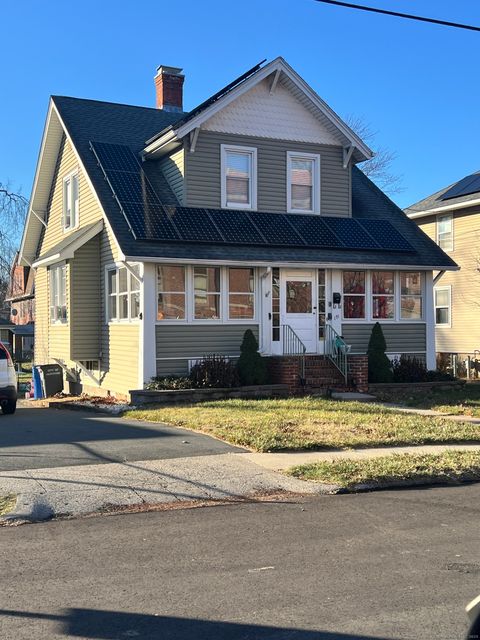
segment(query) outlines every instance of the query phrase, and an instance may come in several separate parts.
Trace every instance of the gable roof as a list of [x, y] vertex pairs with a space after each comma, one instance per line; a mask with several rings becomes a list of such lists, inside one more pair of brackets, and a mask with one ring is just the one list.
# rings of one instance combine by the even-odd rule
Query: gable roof
[[480, 204], [480, 188], [476, 191], [452, 197], [449, 197], [449, 191], [454, 192], [455, 187], [461, 187], [464, 182], [470, 178], [478, 184], [477, 180], [480, 179], [480, 171], [479, 171], [449, 185], [443, 188], [431, 195], [411, 205], [405, 209], [405, 213], [412, 219], [422, 218], [436, 213], [447, 212], [458, 209], [462, 209], [475, 206]]
[[[166, 112], [156, 109], [59, 96], [53, 96], [51, 102], [42, 147], [42, 160], [37, 169], [32, 201], [22, 241], [22, 256], [28, 265], [38, 257], [36, 253], [42, 229], [42, 201], [46, 210], [49, 190], [47, 185], [52, 175], [57, 153], [63, 136], [67, 135], [71, 142], [119, 246], [124, 259], [202, 261], [240, 263], [247, 261], [257, 264], [301, 264], [321, 262], [326, 265], [357, 265], [364, 268], [371, 266], [398, 266], [429, 269], [457, 269], [456, 264], [357, 168], [352, 169], [352, 214], [354, 218], [389, 220], [413, 247], [413, 252], [402, 254], [383, 250], [321, 249], [293, 246], [274, 247], [268, 246], [239, 246], [214, 244], [170, 243], [160, 240], [154, 241], [136, 240], [116, 201], [90, 146], [91, 141], [125, 144], [136, 154], [142, 153], [145, 141], [159, 131], [183, 118], [184, 114]], [[162, 204], [177, 204], [176, 198], [158, 168], [157, 160], [143, 163]]]
[[339, 143], [352, 150], [352, 157], [355, 162], [361, 162], [373, 157], [373, 152], [357, 135], [295, 71], [282, 57], [278, 57], [263, 67], [258, 65], [220, 91], [187, 114], [157, 133], [146, 142], [145, 156], [154, 155], [160, 151], [168, 150], [176, 142], [192, 132], [199, 127], [216, 113], [230, 104], [253, 87], [267, 78], [272, 77], [272, 91], [277, 83], [281, 83], [328, 129], [339, 139]]

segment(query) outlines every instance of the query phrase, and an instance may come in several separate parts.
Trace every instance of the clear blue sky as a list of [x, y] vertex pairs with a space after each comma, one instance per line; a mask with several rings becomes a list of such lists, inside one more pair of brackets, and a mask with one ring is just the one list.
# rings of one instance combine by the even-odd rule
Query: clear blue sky
[[[403, 207], [480, 168], [478, 145], [480, 131], [478, 66], [480, 33], [430, 25], [319, 4], [313, 0], [243, 0], [239, 2], [213, 0], [176, 2], [159, 0], [83, 0], [74, 4], [56, 0], [3, 0], [1, 49], [2, 71], [0, 110], [0, 181], [8, 180], [29, 197], [50, 93], [149, 106], [154, 106], [153, 74], [159, 63], [183, 67], [185, 75], [185, 106], [188, 110], [259, 61], [282, 55], [339, 115], [353, 114], [364, 117], [378, 133], [377, 142], [398, 154], [393, 171], [403, 175], [404, 192], [394, 198]], [[357, 0], [362, 4], [480, 25], [480, 4], [479, 0]]]

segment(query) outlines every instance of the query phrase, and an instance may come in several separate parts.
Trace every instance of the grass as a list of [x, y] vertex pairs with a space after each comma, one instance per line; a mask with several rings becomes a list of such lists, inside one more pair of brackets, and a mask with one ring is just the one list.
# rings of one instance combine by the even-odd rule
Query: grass
[[15, 506], [16, 502], [16, 496], [10, 495], [6, 496], [0, 496], [0, 516], [5, 515], [12, 511]]
[[377, 394], [379, 398], [385, 401], [405, 404], [407, 406], [426, 409], [432, 409], [439, 412], [451, 415], [463, 415], [473, 417], [480, 417], [480, 384], [474, 383], [467, 383], [458, 388], [447, 389], [420, 390], [416, 391], [413, 384], [411, 389], [407, 391], [381, 392], [381, 395]]
[[287, 473], [297, 478], [338, 485], [347, 489], [353, 489], [360, 484], [378, 485], [411, 481], [420, 483], [463, 481], [480, 481], [480, 452], [460, 451], [449, 451], [437, 454], [399, 454], [364, 460], [339, 460], [302, 465], [289, 469]]
[[123, 416], [127, 418], [165, 423], [197, 430], [257, 451], [269, 451], [332, 448], [342, 448], [425, 444], [430, 443], [480, 441], [480, 430], [478, 426], [466, 423], [456, 423], [446, 418], [435, 418], [403, 413], [376, 405], [351, 402], [338, 402], [323, 398], [302, 397], [298, 398], [263, 400], [232, 400], [214, 401], [184, 406], [162, 407], [128, 411]]

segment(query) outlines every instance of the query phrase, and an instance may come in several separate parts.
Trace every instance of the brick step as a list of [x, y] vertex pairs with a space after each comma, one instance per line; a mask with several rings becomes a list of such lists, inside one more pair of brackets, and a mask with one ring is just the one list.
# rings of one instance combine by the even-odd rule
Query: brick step
[[344, 379], [339, 376], [306, 376], [306, 380], [308, 384], [321, 383], [328, 383], [330, 384], [340, 382]]

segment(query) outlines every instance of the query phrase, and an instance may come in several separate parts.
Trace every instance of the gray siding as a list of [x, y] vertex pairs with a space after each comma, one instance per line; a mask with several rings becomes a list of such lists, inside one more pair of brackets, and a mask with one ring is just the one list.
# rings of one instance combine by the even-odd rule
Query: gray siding
[[71, 360], [98, 359], [100, 350], [100, 237], [98, 234], [76, 252], [70, 266], [70, 320], [71, 334], [70, 338]]
[[[393, 324], [381, 324], [387, 345], [387, 352], [392, 353], [421, 352], [426, 352], [426, 325], [421, 323], [397, 323]], [[352, 353], [366, 353], [373, 325], [373, 323], [369, 324], [357, 324], [342, 324], [342, 334], [346, 343], [352, 346]]]
[[[184, 374], [188, 373], [188, 360], [201, 357], [213, 353], [231, 356], [238, 356], [244, 332], [248, 329], [252, 330], [258, 341], [258, 325], [232, 325], [224, 324], [222, 325], [156, 325], [156, 341], [157, 375]], [[167, 358], [177, 358], [171, 361]]]
[[259, 211], [285, 212], [287, 206], [286, 183], [287, 161], [286, 151], [300, 151], [320, 154], [321, 186], [321, 211], [322, 215], [343, 216], [351, 216], [351, 168], [343, 169], [343, 152], [342, 147], [276, 140], [204, 131], [200, 131], [195, 152], [185, 151], [185, 202], [187, 206], [220, 208], [221, 204], [221, 144], [233, 144], [257, 147], [257, 171], [258, 175], [257, 194], [257, 203]]
[[184, 150], [183, 148], [161, 159], [159, 163], [166, 179], [180, 204], [184, 204]]

